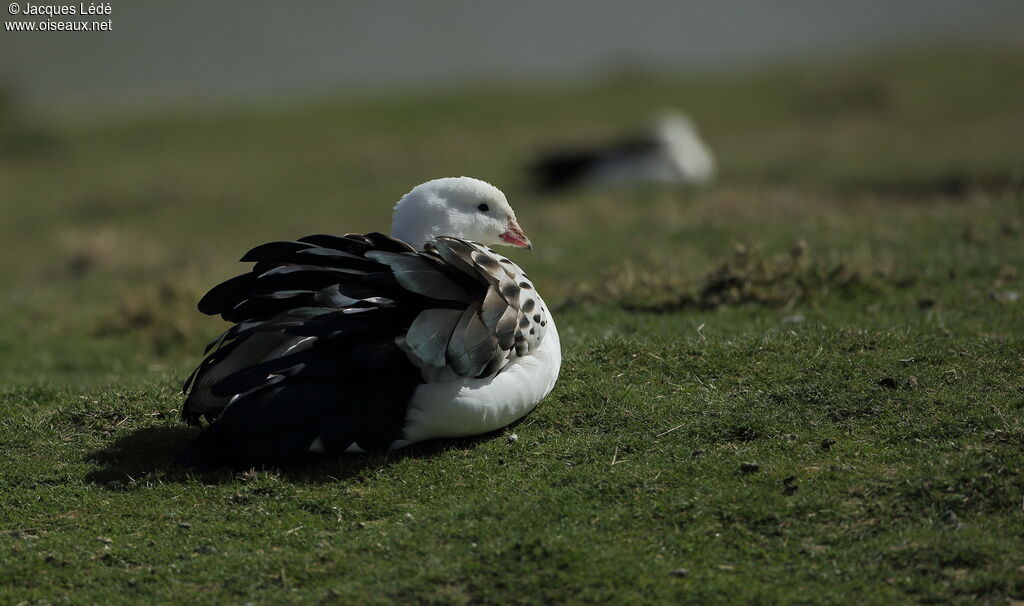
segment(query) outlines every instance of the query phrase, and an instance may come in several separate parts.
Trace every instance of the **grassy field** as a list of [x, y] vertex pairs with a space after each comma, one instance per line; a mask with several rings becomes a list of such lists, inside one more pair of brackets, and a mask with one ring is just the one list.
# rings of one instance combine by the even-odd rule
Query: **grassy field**
[[[1024, 595], [1024, 321], [1024, 50], [945, 51], [678, 81], [629, 76], [585, 87], [529, 92], [495, 88], [448, 95], [46, 124], [0, 115], [0, 281], [0, 603], [337, 603], [534, 604], [569, 603], [1020, 603]], [[320, 232], [387, 230], [392, 202], [421, 180], [460, 173], [485, 178], [505, 189], [536, 249], [514, 253], [555, 310], [565, 355], [561, 381], [539, 408], [515, 428], [477, 439], [420, 445], [397, 453], [315, 461], [302, 468], [194, 475], [169, 462], [196, 433], [178, 420], [179, 385], [221, 322], [200, 316], [193, 305], [206, 288], [243, 268], [233, 261], [254, 243]], [[589, 141], [644, 124], [653, 111], [679, 106], [693, 114], [719, 158], [722, 178], [706, 190], [652, 189], [580, 192], [558, 199], [528, 190], [520, 168], [532, 152], [554, 141]]]

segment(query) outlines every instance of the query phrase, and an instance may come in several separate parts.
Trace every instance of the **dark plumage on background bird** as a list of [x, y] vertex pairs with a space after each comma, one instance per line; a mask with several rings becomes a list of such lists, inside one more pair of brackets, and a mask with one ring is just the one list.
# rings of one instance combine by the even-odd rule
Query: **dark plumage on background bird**
[[561, 362], [560, 344], [552, 317], [528, 277], [517, 265], [488, 246], [531, 247], [503, 193], [485, 181], [464, 177], [434, 180], [417, 186], [396, 203], [391, 234], [317, 235], [255, 247], [241, 259], [255, 264], [252, 270], [217, 285], [198, 302], [202, 313], [217, 314], [235, 324], [208, 346], [206, 356], [186, 382], [183, 418], [191, 424], [211, 423], [178, 459], [184, 464], [201, 468], [288, 464], [312, 452], [335, 453], [394, 449], [427, 439], [476, 435], [500, 428], [526, 415], [555, 385]]
[[674, 113], [663, 116], [650, 133], [631, 137], [598, 146], [553, 150], [540, 155], [528, 168], [533, 185], [540, 190], [555, 192], [590, 183], [605, 185], [625, 185], [650, 182], [692, 184], [699, 185], [709, 183], [714, 176], [715, 164], [711, 152], [700, 138], [692, 121], [684, 115]]

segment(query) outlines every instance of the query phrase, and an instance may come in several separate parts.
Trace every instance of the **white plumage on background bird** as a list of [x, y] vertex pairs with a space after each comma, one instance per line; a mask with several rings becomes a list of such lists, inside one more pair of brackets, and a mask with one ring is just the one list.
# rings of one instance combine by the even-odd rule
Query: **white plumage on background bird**
[[187, 381], [183, 416], [190, 424], [211, 423], [179, 460], [189, 466], [208, 467], [289, 463], [310, 451], [333, 453], [398, 448], [431, 438], [468, 436], [496, 430], [524, 416], [554, 388], [562, 356], [557, 331], [548, 309], [522, 268], [489, 247], [498, 244], [532, 248], [503, 193], [483, 180], [461, 177], [433, 180], [415, 187], [395, 205], [391, 237], [377, 233], [336, 236], [318, 235], [255, 247], [241, 259], [256, 263], [252, 270], [216, 286], [199, 302], [199, 310], [235, 323], [207, 348], [207, 355]]

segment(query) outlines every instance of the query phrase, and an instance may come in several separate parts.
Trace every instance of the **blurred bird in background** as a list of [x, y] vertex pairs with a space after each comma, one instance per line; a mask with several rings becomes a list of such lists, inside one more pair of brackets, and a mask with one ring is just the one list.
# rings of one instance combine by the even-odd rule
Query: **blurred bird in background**
[[587, 184], [623, 186], [646, 183], [705, 185], [711, 182], [715, 175], [715, 162], [712, 152], [700, 137], [695, 124], [688, 116], [679, 112], [667, 112], [658, 118], [650, 131], [596, 146], [554, 149], [540, 154], [528, 167], [532, 183], [538, 190], [556, 192]]

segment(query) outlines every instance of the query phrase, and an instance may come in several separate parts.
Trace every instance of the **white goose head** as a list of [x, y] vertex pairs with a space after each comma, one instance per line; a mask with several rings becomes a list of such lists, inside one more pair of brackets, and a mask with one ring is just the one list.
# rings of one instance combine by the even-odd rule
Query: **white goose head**
[[436, 179], [416, 186], [397, 203], [394, 209], [391, 235], [419, 249], [426, 243], [440, 236], [452, 236], [489, 245], [508, 245], [531, 249], [532, 245], [517, 222], [515, 214], [502, 191], [487, 182], [469, 177], [451, 177]]

